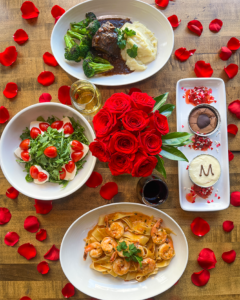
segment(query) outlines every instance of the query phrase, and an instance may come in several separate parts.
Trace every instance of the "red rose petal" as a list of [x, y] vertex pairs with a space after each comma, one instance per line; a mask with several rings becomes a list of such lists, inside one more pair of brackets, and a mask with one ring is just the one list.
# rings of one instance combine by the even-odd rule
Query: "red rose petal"
[[203, 29], [203, 27], [200, 21], [196, 20], [193, 20], [189, 22], [187, 26], [189, 30], [190, 30], [195, 33], [199, 36], [201, 36]]
[[210, 231], [210, 227], [207, 221], [206, 221], [200, 217], [198, 217], [194, 219], [191, 224], [191, 229], [194, 234], [200, 237], [205, 235], [206, 234]]
[[1, 106], [0, 109], [0, 124], [2, 124], [8, 121], [10, 117], [8, 110], [3, 106]]
[[229, 59], [231, 56], [232, 55], [232, 51], [228, 48], [227, 47], [223, 47], [222, 46], [221, 51], [219, 55], [221, 59], [225, 61]]
[[0, 63], [5, 66], [9, 66], [11, 65], [16, 61], [18, 53], [15, 46], [10, 46], [8, 47], [4, 50], [4, 51], [0, 53]]
[[63, 286], [62, 293], [65, 298], [68, 298], [74, 296], [75, 292], [75, 288], [74, 287], [71, 283], [67, 283], [64, 287]]
[[46, 51], [43, 55], [43, 59], [45, 63], [46, 64], [50, 66], [56, 67], [57, 65], [58, 67], [58, 63], [55, 58], [51, 53], [47, 52]]
[[51, 10], [51, 13], [54, 19], [55, 18], [62, 16], [65, 12], [65, 10], [61, 7], [57, 5], [54, 5]]
[[230, 202], [233, 206], [240, 206], [240, 192], [238, 191], [233, 192], [231, 193]]
[[28, 260], [29, 260], [35, 257], [37, 253], [36, 249], [35, 248], [32, 244], [28, 243], [26, 243], [24, 244], [20, 246], [19, 245], [18, 252], [19, 254], [24, 257]]
[[52, 100], [52, 96], [48, 93], [44, 93], [39, 97], [39, 101], [40, 103], [49, 102]]
[[196, 50], [197, 49], [189, 50], [189, 51], [185, 49], [187, 48], [182, 47], [180, 48], [175, 51], [175, 56], [178, 57], [176, 58], [182, 62], [186, 61], [189, 57], [193, 55]]
[[135, 87], [131, 88], [130, 89], [128, 95], [132, 95], [132, 93], [137, 92], [143, 93], [142, 92], [142, 90], [137, 88], [133, 88]]
[[4, 96], [9, 99], [11, 99], [15, 97], [17, 95], [18, 91], [18, 87], [16, 83], [10, 82], [8, 83], [7, 84], [3, 92]]
[[71, 104], [70, 91], [70, 86], [61, 86], [58, 91], [58, 98], [61, 103], [67, 105], [71, 105], [72, 103]]
[[32, 233], [37, 232], [39, 228], [40, 225], [38, 219], [34, 216], [30, 216], [26, 218], [24, 222], [24, 228], [28, 231]]
[[202, 270], [199, 272], [195, 272], [191, 275], [191, 279], [193, 284], [200, 287], [201, 286], [203, 286], [207, 284], [210, 278], [210, 272], [207, 270]]
[[38, 17], [39, 11], [33, 3], [34, 2], [29, 1], [25, 1], [22, 5], [21, 8], [22, 14], [22, 18], [26, 19], [30, 19]]
[[169, 0], [155, 0], [156, 5], [158, 5], [160, 7], [164, 8], [168, 6], [169, 2]]
[[47, 237], [47, 231], [44, 229], [40, 229], [39, 232], [36, 233], [36, 238], [38, 241], [42, 241], [46, 239]]
[[44, 256], [44, 258], [50, 260], [54, 261], [59, 260], [59, 248], [58, 250], [54, 244], [50, 249]]
[[86, 182], [85, 184], [89, 187], [91, 188], [95, 188], [102, 184], [103, 178], [102, 180], [102, 175], [99, 173], [94, 171]]
[[173, 16], [169, 16], [168, 19], [168, 20], [173, 28], [175, 28], [179, 26], [181, 22], [182, 21], [178, 19], [177, 15], [171, 15]]
[[48, 201], [40, 200], [35, 199], [35, 205], [34, 205], [36, 209], [36, 213], [41, 214], [45, 214], [49, 213], [52, 209], [52, 201]]
[[59, 16], [55, 18], [55, 23], [54, 23], [55, 25], [61, 16]]
[[11, 214], [9, 210], [7, 208], [1, 207], [0, 208], [0, 225], [3, 225], [9, 222], [11, 218]]
[[234, 135], [236, 135], [238, 131], [238, 127], [234, 124], [229, 124], [227, 128], [228, 133], [230, 133]]
[[210, 249], [209, 248], [205, 248], [200, 251], [202, 252], [200, 252], [197, 260], [200, 266], [204, 269], [210, 269], [215, 268], [215, 266], [217, 262], [214, 252]]
[[214, 32], [219, 32], [221, 30], [223, 23], [220, 19], [215, 19], [211, 21], [209, 25], [209, 29]]
[[233, 230], [234, 228], [234, 223], [231, 221], [224, 221], [223, 224], [223, 230], [227, 232], [229, 232]]
[[235, 114], [237, 118], [239, 118], [240, 120], [240, 100], [235, 100], [229, 104], [228, 109], [230, 112]]
[[225, 252], [222, 254], [222, 259], [227, 263], [231, 263], [235, 261], [236, 256], [236, 252], [233, 250], [229, 250], [231, 251]]
[[205, 61], [199, 61], [197, 62], [196, 62], [194, 70], [197, 77], [211, 77], [213, 73], [213, 70], [210, 64], [211, 63], [205, 63]]
[[23, 297], [19, 300], [30, 300], [32, 299], [26, 296]]
[[5, 236], [4, 241], [6, 245], [10, 246], [14, 246], [19, 240], [19, 235], [15, 232], [8, 232]]
[[106, 200], [111, 200], [114, 196], [118, 194], [118, 187], [116, 183], [114, 182], [109, 182], [107, 183], [101, 187], [100, 192], [101, 197], [105, 199]]
[[52, 84], [54, 82], [55, 78], [54, 74], [52, 72], [48, 71], [44, 71], [40, 73], [37, 79], [39, 83], [43, 85], [44, 86], [48, 86]]
[[226, 73], [231, 80], [233, 78], [237, 75], [238, 71], [238, 65], [234, 64], [231, 64], [226, 67], [224, 67], [224, 69]]
[[228, 41], [227, 46], [228, 48], [233, 51], [238, 50], [240, 47], [240, 42], [237, 38], [233, 37]]
[[14, 41], [18, 43], [20, 45], [25, 43], [28, 39], [28, 35], [23, 29], [19, 29], [14, 33], [13, 37]]
[[45, 261], [40, 262], [37, 266], [37, 271], [42, 274], [43, 274], [43, 275], [48, 273], [49, 269], [50, 269], [48, 263]]
[[6, 196], [11, 199], [16, 199], [18, 197], [19, 193], [14, 187], [9, 187], [11, 188], [7, 189]]
[[228, 152], [229, 162], [233, 160], [234, 159], [234, 155], [233, 154], [229, 149]]

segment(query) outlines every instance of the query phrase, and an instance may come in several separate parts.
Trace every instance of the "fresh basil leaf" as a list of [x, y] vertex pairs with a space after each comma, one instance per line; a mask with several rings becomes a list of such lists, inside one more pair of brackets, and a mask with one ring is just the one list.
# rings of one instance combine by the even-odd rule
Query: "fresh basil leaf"
[[29, 139], [31, 138], [30, 133], [30, 131], [28, 127], [27, 126], [25, 130], [23, 130], [23, 132], [20, 136], [20, 137], [22, 140]]
[[170, 104], [167, 104], [163, 105], [158, 109], [159, 113], [167, 117], [169, 117], [174, 109], [175, 107], [175, 105]]
[[172, 146], [166, 146], [162, 145], [162, 152], [161, 150], [160, 155], [167, 158], [171, 160], [182, 161], [187, 161], [188, 163], [188, 160], [184, 154], [181, 151], [176, 148]]
[[25, 178], [26, 181], [29, 182], [33, 182], [33, 178], [29, 175], [31, 174], [27, 174]]
[[180, 145], [185, 141], [189, 139], [194, 135], [186, 132], [172, 132], [174, 133], [169, 133], [165, 135], [162, 136], [162, 144], [165, 145], [169, 145], [176, 146]]
[[127, 49], [127, 53], [131, 58], [135, 58], [137, 55], [138, 46], [135, 44], [131, 47], [133, 48]]
[[160, 110], [159, 109], [166, 101], [169, 93], [167, 93], [169, 92], [165, 93], [154, 98], [154, 99], [156, 102], [154, 106], [153, 111], [154, 113], [156, 110]]
[[46, 122], [44, 118], [41, 116], [40, 115], [37, 119], [37, 121], [39, 121]]
[[154, 156], [157, 158], [158, 162], [155, 168], [158, 172], [164, 176], [164, 178], [168, 177], [166, 175], [166, 171], [164, 166], [164, 162], [162, 158], [160, 157], [159, 156], [159, 155]]

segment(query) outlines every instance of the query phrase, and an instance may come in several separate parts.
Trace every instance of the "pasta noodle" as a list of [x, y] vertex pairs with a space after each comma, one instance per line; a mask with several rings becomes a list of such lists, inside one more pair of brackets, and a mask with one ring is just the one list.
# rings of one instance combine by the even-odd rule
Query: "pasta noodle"
[[138, 212], [128, 213], [117, 212], [108, 215], [100, 216], [97, 224], [93, 229], [88, 232], [88, 236], [84, 239], [86, 243], [84, 251], [84, 258], [86, 261], [88, 253], [92, 261], [90, 268], [96, 271], [100, 272], [104, 275], [108, 274], [126, 281], [135, 280], [141, 282], [145, 280], [150, 276], [157, 274], [161, 268], [167, 267], [170, 263], [175, 253], [172, 239], [170, 235], [175, 233], [169, 228], [162, 227], [162, 219], [155, 220], [153, 216], [148, 216]]

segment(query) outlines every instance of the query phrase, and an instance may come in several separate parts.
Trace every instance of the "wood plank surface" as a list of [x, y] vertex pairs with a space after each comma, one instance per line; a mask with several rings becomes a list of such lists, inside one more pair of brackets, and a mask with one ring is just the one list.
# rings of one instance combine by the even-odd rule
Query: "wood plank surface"
[[[100, 187], [94, 189], [90, 189], [84, 186], [72, 195], [54, 202], [52, 211], [47, 215], [37, 215], [42, 227], [48, 231], [48, 237], [46, 241], [40, 242], [35, 239], [35, 234], [29, 234], [23, 227], [23, 222], [28, 215], [35, 215], [34, 200], [21, 194], [15, 201], [5, 197], [6, 190], [10, 186], [0, 170], [0, 207], [6, 207], [12, 212], [12, 220], [7, 224], [0, 227], [0, 300], [11, 300], [19, 299], [23, 296], [29, 296], [33, 300], [52, 300], [63, 299], [61, 292], [63, 286], [68, 282], [61, 269], [59, 262], [50, 262], [50, 273], [44, 276], [37, 272], [36, 267], [39, 262], [43, 260], [43, 256], [54, 243], [59, 248], [64, 234], [73, 221], [86, 212], [110, 202], [102, 199], [99, 194]], [[165, 161], [170, 191], [169, 199], [160, 208], [178, 222], [186, 235], [189, 245], [189, 261], [185, 272], [177, 284], [163, 294], [155, 297], [155, 300], [199, 300], [206, 297], [210, 300], [231, 300], [240, 299], [240, 217], [239, 208], [230, 206], [227, 210], [209, 213], [195, 213], [185, 212], [180, 208], [178, 189], [177, 162]], [[174, 30], [175, 38], [174, 51], [178, 48], [197, 49], [196, 53], [187, 61], [182, 63], [175, 59], [174, 52], [164, 68], [152, 77], [136, 84], [122, 87], [99, 87], [105, 101], [113, 92], [127, 92], [131, 86], [137, 87], [153, 96], [169, 91], [168, 102], [174, 104], [176, 97], [176, 83], [180, 78], [195, 77], [194, 66], [196, 61], [203, 60], [210, 62], [214, 70], [213, 77], [220, 77], [226, 82], [227, 104], [240, 97], [239, 81], [240, 73], [233, 79], [229, 81], [223, 70], [224, 66], [233, 63], [239, 64], [239, 51], [233, 54], [231, 58], [226, 62], [219, 59], [218, 53], [221, 47], [226, 45], [229, 39], [233, 36], [239, 38], [240, 16], [240, 9], [239, 0], [171, 0], [167, 8], [161, 10], [164, 15], [169, 16], [175, 14], [182, 20], [181, 26]], [[54, 20], [51, 15], [51, 9], [53, 5], [58, 4], [66, 10], [83, 1], [73, 0], [58, 0], [54, 1], [44, 0], [33, 0], [40, 12], [39, 17], [35, 20], [25, 21], [21, 16], [20, 7], [23, 0], [0, 0], [0, 53], [9, 45], [15, 45], [18, 52], [18, 60], [10, 67], [0, 66], [0, 103], [9, 109], [11, 117], [24, 108], [38, 102], [39, 97], [44, 91], [51, 94], [54, 102], [58, 102], [57, 95], [58, 88], [63, 85], [69, 85], [76, 80], [63, 71], [59, 66], [55, 68], [48, 66], [43, 62], [42, 55], [47, 51], [51, 52], [50, 43], [51, 32], [54, 25]], [[106, 164], [98, 162], [95, 169], [102, 174], [104, 182], [114, 181], [118, 184], [119, 192], [111, 202], [138, 202], [135, 191], [138, 179], [127, 176], [113, 177]], [[218, 262], [215, 269], [210, 270], [211, 276], [209, 283], [200, 289], [191, 283], [191, 274], [201, 269], [197, 262], [197, 257], [201, 249], [206, 247], [214, 250]], [[229, 149], [234, 152], [235, 158], [230, 164], [230, 170], [231, 192], [240, 189], [240, 133], [235, 137], [229, 137]], [[199, 238], [193, 235], [190, 229], [190, 224], [197, 215], [203, 218], [211, 225], [211, 230], [206, 236]], [[38, 254], [34, 259], [27, 261], [17, 253], [18, 245], [26, 242], [31, 242], [36, 246]], [[55, 83], [48, 87], [44, 87], [37, 83], [37, 76], [44, 70], [51, 70], [55, 76]], [[19, 93], [15, 100], [7, 100], [2, 93], [6, 84], [11, 81], [16, 82], [19, 88]], [[188, 22], [196, 18], [202, 22], [204, 29], [201, 37], [193, 35], [186, 27]], [[17, 45], [12, 38], [13, 33], [20, 28], [25, 29], [29, 36], [29, 41], [21, 46]], [[17, 231], [20, 236], [20, 242], [13, 247], [7, 247], [4, 243], [4, 236], [9, 231]], [[221, 258], [222, 253], [233, 248], [237, 253], [236, 261], [231, 265], [226, 264]], [[223, 26], [220, 32], [216, 34], [209, 31], [208, 26], [211, 20], [218, 18], [223, 21]], [[230, 233], [225, 233], [221, 227], [224, 220], [234, 220], [235, 229]], [[169, 119], [170, 131], [176, 130], [176, 117], [174, 112]], [[240, 120], [228, 112], [228, 124], [233, 123], [239, 126]], [[78, 290], [72, 299], [90, 299]], [[155, 6], [154, 0], [144, 0], [149, 4]], [[0, 129], [0, 135], [5, 126], [1, 124]]]

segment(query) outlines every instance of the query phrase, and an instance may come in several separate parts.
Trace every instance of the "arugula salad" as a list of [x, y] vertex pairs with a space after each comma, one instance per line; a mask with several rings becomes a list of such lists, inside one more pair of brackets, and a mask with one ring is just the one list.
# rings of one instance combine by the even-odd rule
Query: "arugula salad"
[[83, 168], [84, 163], [86, 162], [85, 157], [87, 155], [89, 148], [89, 142], [84, 133], [85, 128], [78, 123], [73, 117], [63, 117], [61, 120], [53, 115], [46, 120], [41, 116], [35, 121], [31, 122], [29, 128], [28, 127], [24, 130], [20, 137], [22, 141], [19, 146], [14, 152], [18, 158], [17, 162], [26, 164], [24, 171], [28, 173], [25, 178], [28, 183], [33, 182], [36, 184], [43, 184], [46, 182], [58, 183], [64, 187], [66, 187], [69, 181], [74, 179], [79, 170]]

